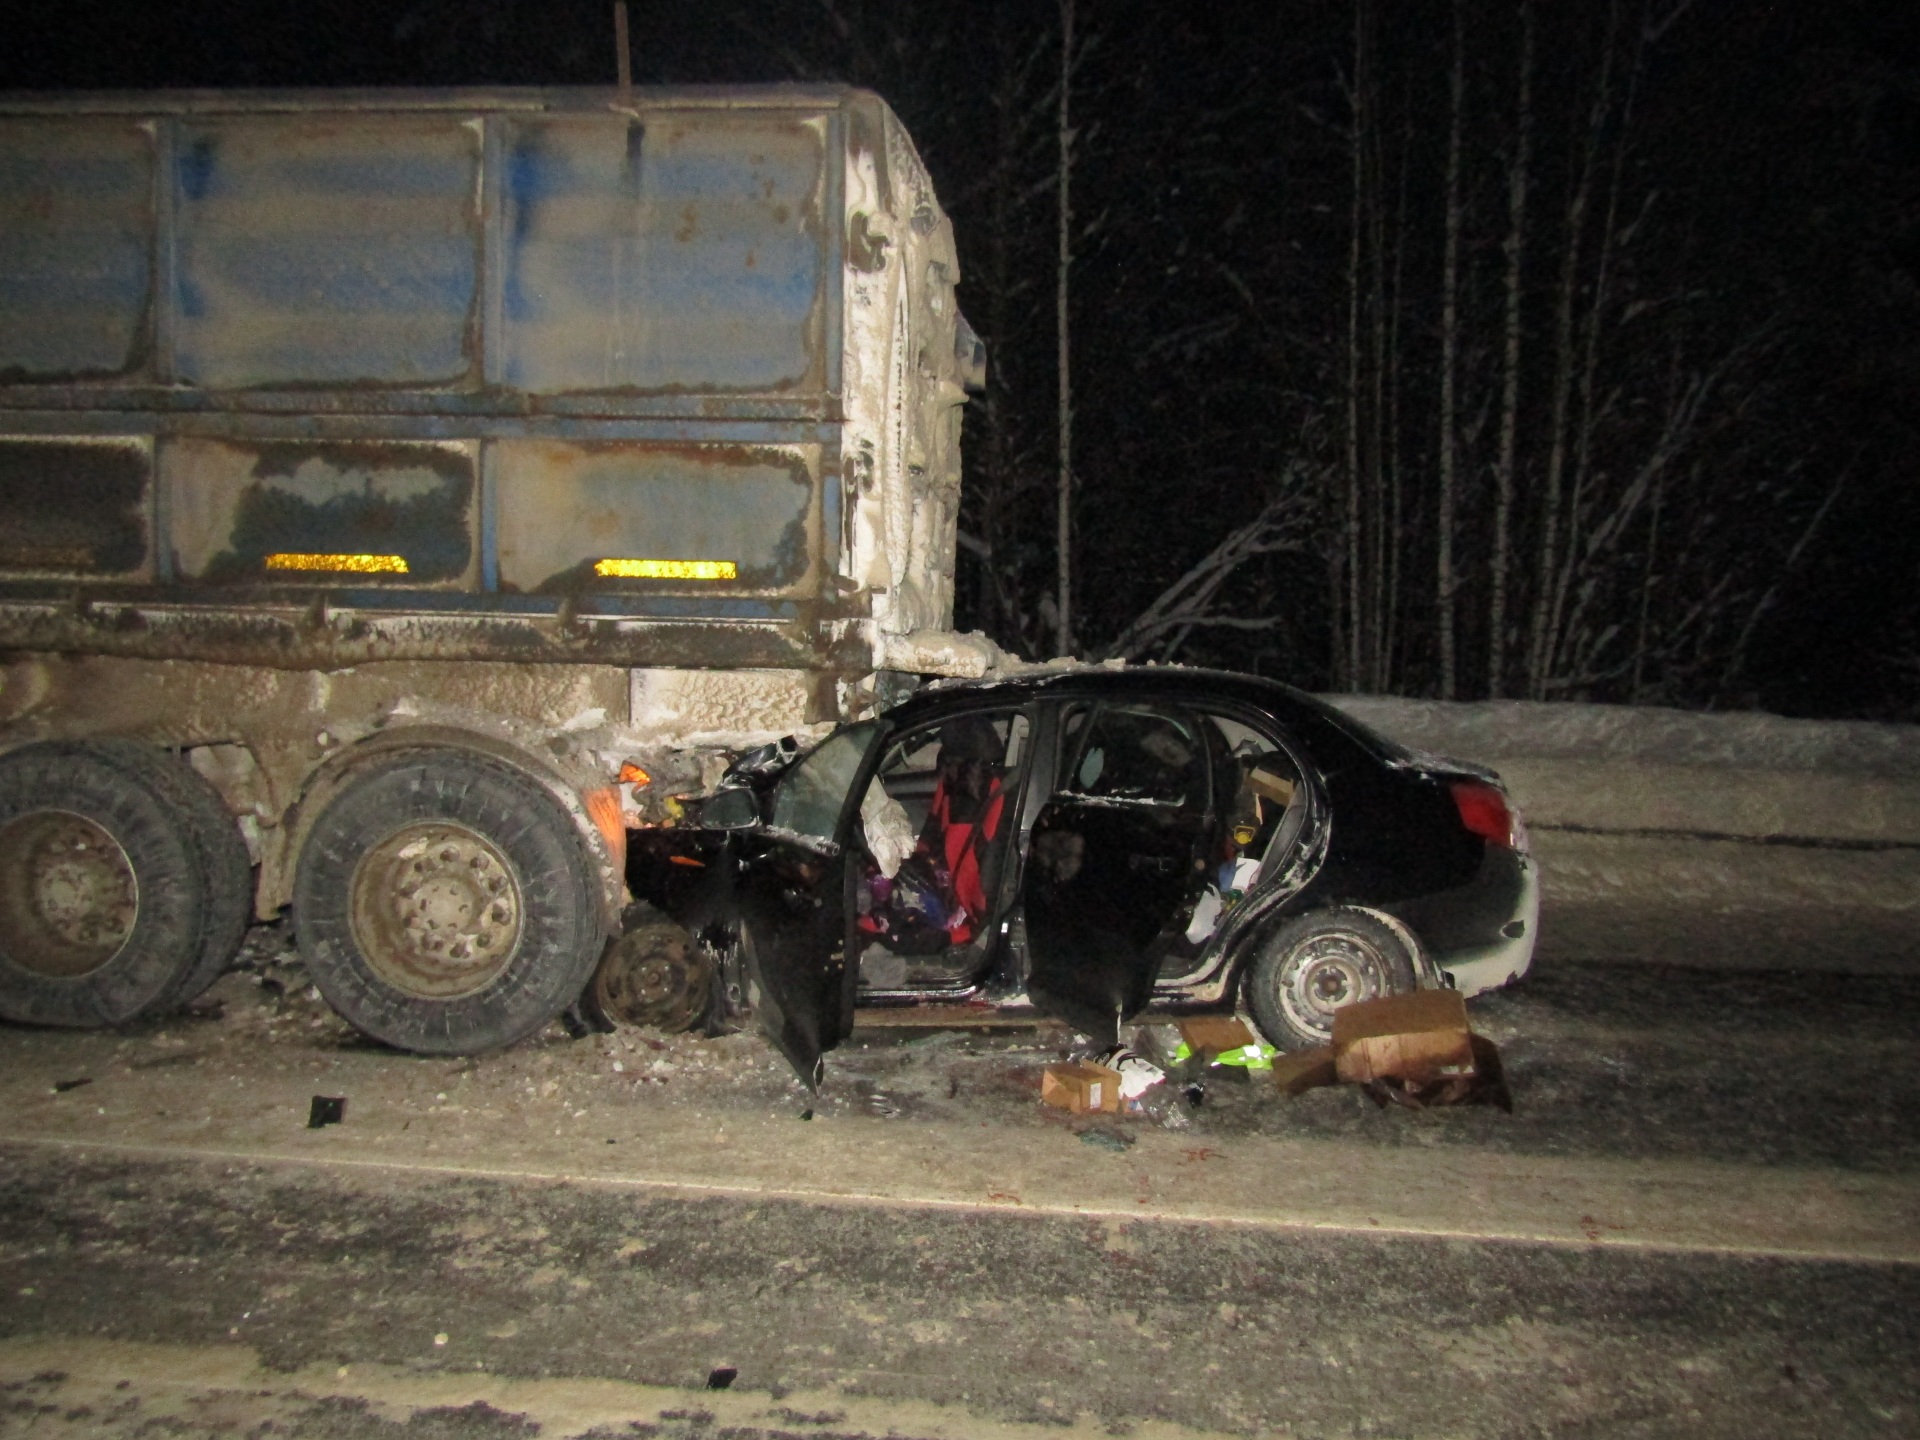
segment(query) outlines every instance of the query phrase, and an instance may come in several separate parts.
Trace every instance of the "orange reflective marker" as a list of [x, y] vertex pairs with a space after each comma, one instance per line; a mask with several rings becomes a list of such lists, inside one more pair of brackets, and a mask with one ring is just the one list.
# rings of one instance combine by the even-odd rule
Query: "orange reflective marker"
[[614, 863], [619, 869], [624, 870], [626, 855], [627, 834], [617, 791], [611, 786], [582, 792], [581, 798], [589, 816], [606, 841]]
[[350, 573], [381, 573], [404, 574], [411, 573], [405, 556], [395, 555], [276, 552], [265, 557], [265, 566], [268, 570], [285, 571], [316, 571]]
[[594, 571], [597, 576], [604, 578], [711, 581], [733, 581], [738, 579], [738, 567], [734, 561], [625, 558], [602, 558], [595, 563]]

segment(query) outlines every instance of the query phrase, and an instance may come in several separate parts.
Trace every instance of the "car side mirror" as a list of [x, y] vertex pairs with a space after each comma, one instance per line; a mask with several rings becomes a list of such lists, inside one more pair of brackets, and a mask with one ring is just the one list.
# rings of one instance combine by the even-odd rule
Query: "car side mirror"
[[724, 830], [739, 830], [757, 827], [761, 822], [758, 802], [753, 792], [744, 788], [730, 788], [719, 792], [702, 804], [699, 816], [700, 825], [710, 828]]

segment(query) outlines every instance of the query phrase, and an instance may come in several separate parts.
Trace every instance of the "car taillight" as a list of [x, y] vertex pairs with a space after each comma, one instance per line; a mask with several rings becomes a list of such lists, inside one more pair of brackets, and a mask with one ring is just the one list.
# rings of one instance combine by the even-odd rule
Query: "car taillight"
[[1511, 848], [1515, 842], [1515, 821], [1504, 794], [1497, 787], [1478, 781], [1456, 781], [1449, 786], [1461, 820], [1467, 830], [1495, 844]]

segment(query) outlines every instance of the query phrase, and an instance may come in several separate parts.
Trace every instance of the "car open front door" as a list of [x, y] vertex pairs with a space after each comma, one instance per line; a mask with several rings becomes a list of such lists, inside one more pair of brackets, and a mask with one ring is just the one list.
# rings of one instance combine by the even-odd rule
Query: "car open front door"
[[775, 785], [768, 824], [743, 838], [739, 892], [741, 941], [760, 1025], [806, 1084], [818, 1085], [824, 1055], [851, 1030], [853, 983], [845, 955], [847, 877], [846, 848], [856, 782], [863, 780], [882, 724], [870, 721], [841, 729], [785, 772]]
[[1181, 932], [1204, 882], [1212, 824], [1207, 746], [1190, 716], [1145, 704], [1071, 707], [1062, 715], [1052, 793], [1034, 824], [1023, 894], [1029, 959], [1028, 994], [1035, 1004], [1106, 1044], [1117, 1040], [1119, 1023], [1146, 1007], [1167, 941]]

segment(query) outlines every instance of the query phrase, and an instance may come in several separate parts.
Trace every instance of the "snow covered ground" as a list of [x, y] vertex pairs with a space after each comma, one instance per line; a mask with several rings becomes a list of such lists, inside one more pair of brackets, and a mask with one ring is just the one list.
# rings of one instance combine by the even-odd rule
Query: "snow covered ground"
[[1920, 726], [1803, 721], [1758, 714], [1705, 714], [1648, 708], [1510, 701], [1449, 704], [1382, 697], [1339, 696], [1328, 699], [1372, 727], [1410, 747], [1487, 763], [1500, 771], [1527, 820], [1543, 874], [1542, 958], [1576, 960], [1673, 959], [1675, 937], [1696, 936], [1698, 964], [1871, 973], [1920, 973]]

